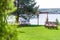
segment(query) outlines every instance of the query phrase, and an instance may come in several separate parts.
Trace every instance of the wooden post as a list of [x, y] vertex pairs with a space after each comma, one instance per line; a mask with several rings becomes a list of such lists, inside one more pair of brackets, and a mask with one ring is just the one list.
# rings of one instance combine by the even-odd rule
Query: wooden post
[[47, 15], [46, 22], [48, 22], [48, 12]]
[[37, 25], [39, 25], [39, 12], [37, 12]]

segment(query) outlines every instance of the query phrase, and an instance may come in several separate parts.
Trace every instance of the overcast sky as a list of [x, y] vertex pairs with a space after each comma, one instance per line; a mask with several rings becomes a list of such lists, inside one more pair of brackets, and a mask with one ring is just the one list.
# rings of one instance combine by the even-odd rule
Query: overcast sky
[[38, 8], [60, 8], [60, 0], [36, 0], [38, 6], [39, 4], [40, 7]]

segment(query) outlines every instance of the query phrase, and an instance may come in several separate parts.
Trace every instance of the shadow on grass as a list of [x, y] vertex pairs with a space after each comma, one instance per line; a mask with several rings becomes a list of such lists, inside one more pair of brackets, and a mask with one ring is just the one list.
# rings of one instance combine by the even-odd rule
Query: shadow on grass
[[43, 27], [43, 25], [18, 25], [18, 27]]

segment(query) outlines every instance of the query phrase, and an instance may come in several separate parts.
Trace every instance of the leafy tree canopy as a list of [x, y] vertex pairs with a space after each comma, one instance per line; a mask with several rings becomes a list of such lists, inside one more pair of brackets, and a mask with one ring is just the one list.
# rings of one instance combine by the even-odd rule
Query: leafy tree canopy
[[[35, 0], [15, 0], [15, 5], [18, 9], [19, 10], [18, 13], [32, 13], [32, 14], [34, 13], [37, 12], [38, 9], [38, 6], [35, 6], [36, 4]], [[20, 10], [19, 9], [20, 9]]]

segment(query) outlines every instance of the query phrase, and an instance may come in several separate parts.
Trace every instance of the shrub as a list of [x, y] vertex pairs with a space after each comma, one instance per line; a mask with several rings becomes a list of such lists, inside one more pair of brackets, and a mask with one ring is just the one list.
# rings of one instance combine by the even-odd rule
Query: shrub
[[18, 27], [14, 26], [7, 25], [4, 29], [1, 36], [2, 38], [2, 40], [17, 40], [18, 32], [17, 28]]
[[56, 24], [59, 25], [59, 22], [57, 18], [56, 20]]

